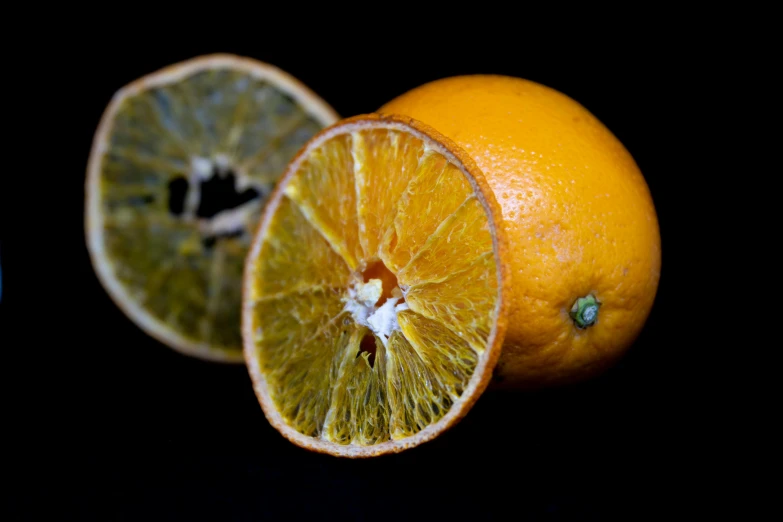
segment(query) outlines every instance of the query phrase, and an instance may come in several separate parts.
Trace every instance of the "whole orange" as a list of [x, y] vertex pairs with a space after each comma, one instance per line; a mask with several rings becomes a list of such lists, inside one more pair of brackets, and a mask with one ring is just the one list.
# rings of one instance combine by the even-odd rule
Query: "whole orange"
[[508, 326], [502, 354], [495, 372], [495, 383], [502, 387], [537, 387], [578, 381], [595, 375], [613, 364], [635, 340], [649, 315], [658, 286], [661, 263], [660, 233], [655, 209], [646, 181], [628, 150], [596, 117], [573, 99], [553, 89], [523, 79], [492, 75], [450, 77], [420, 86], [385, 104], [378, 113], [408, 116], [429, 125], [464, 148], [482, 170], [501, 208], [509, 242], [507, 265], [513, 283], [508, 303]]

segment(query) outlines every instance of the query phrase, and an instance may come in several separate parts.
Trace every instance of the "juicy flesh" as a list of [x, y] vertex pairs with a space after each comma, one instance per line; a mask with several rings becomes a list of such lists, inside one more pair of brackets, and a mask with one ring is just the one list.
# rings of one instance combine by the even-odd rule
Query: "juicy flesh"
[[101, 160], [100, 203], [103, 219], [102, 242], [115, 276], [128, 295], [148, 313], [183, 338], [241, 355], [240, 315], [243, 266], [252, 231], [274, 183], [301, 146], [323, 127], [296, 103], [271, 84], [234, 69], [204, 70], [172, 83], [149, 89], [124, 100], [115, 116], [107, 148]]
[[485, 209], [460, 169], [413, 135], [399, 130], [382, 128], [337, 135], [313, 149], [288, 182], [267, 227], [257, 256], [253, 260], [251, 294], [255, 353], [271, 398], [287, 424], [302, 434], [341, 444], [371, 445], [411, 436], [442, 418], [463, 393], [488, 342], [495, 319], [499, 293], [492, 237]]

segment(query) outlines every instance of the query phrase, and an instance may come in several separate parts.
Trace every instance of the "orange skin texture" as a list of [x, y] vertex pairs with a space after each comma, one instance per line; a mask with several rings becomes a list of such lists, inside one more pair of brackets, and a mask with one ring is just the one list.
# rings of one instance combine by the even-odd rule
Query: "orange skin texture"
[[[494, 387], [528, 388], [564, 384], [591, 378], [612, 365], [636, 339], [652, 308], [660, 277], [661, 255], [659, 224], [649, 189], [634, 159], [618, 139], [588, 110], [562, 93], [530, 81], [503, 76], [477, 75], [436, 80], [407, 92], [383, 106], [378, 113], [404, 115], [428, 124], [463, 148], [483, 172], [501, 207], [508, 243], [505, 262], [511, 281], [508, 303], [508, 325], [502, 353], [495, 371]], [[580, 330], [568, 314], [576, 299], [592, 293], [601, 304], [596, 324]]]

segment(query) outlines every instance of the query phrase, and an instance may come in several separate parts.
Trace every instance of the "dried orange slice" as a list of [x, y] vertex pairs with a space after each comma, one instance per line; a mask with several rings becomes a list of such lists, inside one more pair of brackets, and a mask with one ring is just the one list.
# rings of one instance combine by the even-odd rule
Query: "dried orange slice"
[[437, 436], [466, 413], [488, 383], [498, 357], [505, 330], [506, 275], [501, 263], [505, 242], [499, 222], [500, 208], [476, 164], [455, 144], [431, 128], [410, 119], [369, 115], [346, 119], [314, 136], [289, 166], [268, 203], [245, 265], [242, 326], [245, 358], [262, 408], [270, 423], [295, 444], [320, 452], [355, 457], [401, 451]]
[[337, 120], [337, 114], [325, 102], [287, 73], [262, 62], [230, 55], [209, 55], [188, 60], [141, 78], [118, 91], [106, 109], [96, 133], [88, 165], [86, 185], [86, 236], [92, 262], [102, 285], [121, 309], [146, 332], [182, 353], [217, 361], [243, 361], [240, 323], [242, 270], [252, 231], [277, 180], [301, 146], [324, 127]]

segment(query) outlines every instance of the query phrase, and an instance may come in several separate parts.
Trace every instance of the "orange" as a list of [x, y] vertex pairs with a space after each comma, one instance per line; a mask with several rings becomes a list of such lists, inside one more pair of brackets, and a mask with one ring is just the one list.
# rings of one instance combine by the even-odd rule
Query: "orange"
[[215, 361], [243, 362], [240, 322], [243, 265], [252, 233], [268, 196], [289, 161], [309, 138], [339, 118], [330, 106], [294, 78], [270, 64], [232, 55], [218, 54], [197, 57], [156, 71], [118, 90], [107, 107], [95, 135], [89, 159], [86, 183], [85, 231], [91, 260], [102, 286], [127, 316], [148, 334], [184, 354]]
[[510, 279], [511, 292], [508, 296], [508, 325], [502, 355], [495, 371], [495, 383], [510, 387], [536, 387], [577, 381], [595, 375], [610, 366], [627, 350], [641, 330], [652, 307], [660, 276], [661, 248], [657, 216], [646, 181], [629, 152], [599, 120], [576, 101], [548, 87], [521, 79], [488, 74], [441, 79], [411, 90], [381, 107], [379, 113], [405, 115], [425, 123], [456, 142], [477, 164], [500, 205], [509, 246], [504, 259]]
[[404, 450], [437, 436], [464, 415], [489, 383], [503, 341], [509, 285], [504, 265], [506, 242], [499, 218], [502, 212], [475, 162], [454, 143], [426, 125], [397, 118], [372, 115], [354, 117], [331, 126], [312, 138], [289, 166], [269, 200], [245, 265], [242, 324], [245, 356], [259, 402], [270, 423], [292, 442], [315, 451], [352, 457], [363, 457]]
[[627, 150], [595, 117], [571, 98], [533, 82], [500, 76], [469, 76], [436, 81], [406, 93], [382, 107], [378, 113], [341, 121], [313, 137], [288, 167], [270, 199], [245, 263], [242, 323], [245, 358], [262, 408], [270, 423], [292, 442], [312, 450], [356, 458], [400, 451], [431, 439], [463, 417], [494, 376], [499, 387], [538, 387], [582, 380], [610, 366], [634, 341], [650, 312], [660, 275], [660, 241], [656, 213], [644, 178]]

